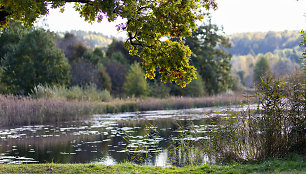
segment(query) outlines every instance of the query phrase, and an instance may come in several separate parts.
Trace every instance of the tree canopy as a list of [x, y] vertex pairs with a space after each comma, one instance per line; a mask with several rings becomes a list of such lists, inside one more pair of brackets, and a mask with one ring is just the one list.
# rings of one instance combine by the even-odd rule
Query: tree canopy
[[[64, 54], [62, 50], [56, 48], [54, 40], [52, 40], [52, 33], [39, 29], [37, 30], [34, 30], [24, 34], [18, 42], [12, 45], [10, 49], [5, 52], [1, 67], [2, 71], [1, 78], [1, 82], [8, 88], [3, 91], [7, 93], [20, 94], [30, 94], [34, 87], [40, 84], [53, 86], [59, 84], [64, 85], [69, 82], [69, 73], [70, 67]], [[3, 35], [6, 39], [7, 32], [9, 36], [13, 32], [9, 31], [5, 31]], [[6, 41], [0, 40], [1, 44]], [[12, 29], [15, 31], [16, 27]]]
[[[96, 21], [101, 22], [105, 17], [109, 21], [113, 21], [120, 17], [126, 19], [126, 23], [118, 25], [118, 30], [123, 30], [128, 32], [128, 38], [125, 45], [129, 50], [130, 54], [138, 56], [143, 59], [143, 67], [146, 72], [146, 77], [151, 79], [155, 77], [156, 70], [158, 67], [162, 82], [172, 81], [183, 87], [196, 77], [195, 71], [195, 67], [190, 65], [189, 60], [191, 53], [189, 47], [184, 44], [182, 38], [192, 35], [192, 30], [196, 29], [196, 21], [202, 19], [204, 15], [201, 10], [215, 9], [217, 6], [215, 0], [123, 0], [33, 0], [0, 0], [0, 24], [3, 28], [10, 19], [22, 21], [26, 25], [31, 25], [39, 16], [48, 14], [49, 7], [54, 8], [61, 8], [63, 11], [65, 3], [75, 2], [75, 8], [86, 21], [91, 22]], [[171, 38], [181, 38], [176, 41], [172, 41]]]
[[224, 91], [230, 88], [232, 84], [231, 70], [231, 66], [230, 62], [232, 56], [226, 52], [231, 46], [228, 39], [221, 33], [221, 31], [217, 25], [211, 24], [210, 20], [201, 25], [198, 29], [193, 32], [192, 36], [186, 39], [186, 43], [191, 49], [193, 53], [192, 58], [192, 63], [198, 70], [199, 74], [204, 81], [205, 89], [209, 94], [216, 94], [220, 92]]
[[270, 70], [270, 69], [267, 58], [262, 56], [262, 58], [261, 56], [257, 62], [256, 62], [254, 70], [254, 75], [253, 80], [255, 84], [255, 85], [259, 85], [262, 81], [262, 79], [264, 79], [268, 72], [269, 74]]

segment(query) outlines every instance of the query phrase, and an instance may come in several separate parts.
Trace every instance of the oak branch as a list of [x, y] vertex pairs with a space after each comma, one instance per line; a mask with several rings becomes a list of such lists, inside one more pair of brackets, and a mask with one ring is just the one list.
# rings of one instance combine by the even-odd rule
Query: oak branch
[[74, 8], [78, 11], [85, 21], [92, 22], [96, 21], [101, 22], [104, 18], [109, 21], [113, 21], [120, 17], [126, 19], [126, 23], [118, 25], [118, 30], [122, 30], [127, 31], [128, 35], [125, 45], [129, 50], [130, 54], [138, 56], [144, 60], [142, 65], [146, 72], [146, 78], [154, 79], [156, 73], [160, 73], [162, 82], [174, 81], [177, 84], [183, 87], [190, 83], [192, 79], [196, 78], [195, 68], [189, 64], [191, 53], [189, 47], [184, 44], [183, 38], [190, 36], [193, 30], [196, 29], [195, 21], [203, 19], [204, 15], [201, 11], [211, 9], [216, 9], [217, 7], [215, 0], [63, 0], [0, 0], [0, 24], [2, 28], [7, 26], [9, 21], [13, 20], [22, 22], [27, 26], [31, 26], [36, 19], [42, 15], [47, 15], [50, 8], [61, 8], [63, 11], [65, 3], [75, 3]]

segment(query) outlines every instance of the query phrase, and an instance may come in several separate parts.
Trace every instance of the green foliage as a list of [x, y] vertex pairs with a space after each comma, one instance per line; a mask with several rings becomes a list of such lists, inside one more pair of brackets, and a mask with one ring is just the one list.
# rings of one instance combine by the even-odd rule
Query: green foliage
[[127, 60], [121, 52], [114, 52], [110, 58], [111, 61], [115, 61], [124, 65], [128, 65], [128, 64]]
[[95, 65], [99, 64], [103, 64], [101, 63], [103, 62], [105, 58], [104, 57], [104, 51], [103, 53], [102, 49], [98, 48], [96, 48], [92, 51], [93, 50], [88, 50], [82, 55], [82, 59], [88, 60], [90, 62]]
[[153, 173], [174, 174], [204, 174], [209, 173], [228, 174], [232, 173], [236, 174], [251, 173], [268, 173], [272, 174], [289, 173], [306, 173], [305, 156], [299, 156], [293, 158], [278, 160], [280, 159], [272, 159], [267, 161], [263, 161], [259, 163], [247, 163], [241, 164], [237, 163], [217, 165], [206, 164], [198, 166], [173, 167], [162, 167], [143, 165], [138, 165], [129, 163], [125, 163], [114, 165], [107, 166], [100, 164], [58, 164], [54, 163], [40, 164], [30, 164], [10, 165], [4, 164], [0, 169], [0, 173], [47, 173], [48, 171], [52, 171], [52, 173], [116, 173], [120, 174], [129, 173], [145, 173], [149, 174]]
[[12, 50], [5, 55], [5, 59], [3, 63], [3, 68], [2, 81], [7, 87], [7, 92], [17, 94], [29, 94], [33, 88], [39, 84], [55, 85], [59, 84], [66, 85], [69, 81], [69, 71], [70, 67], [65, 57], [63, 52], [55, 47], [54, 39], [52, 40], [51, 34], [41, 29], [37, 29], [30, 32], [22, 38], [18, 44], [16, 44], [16, 49]]
[[294, 49], [290, 49], [286, 48], [287, 49], [278, 49], [274, 50], [273, 54], [279, 57], [281, 57], [286, 58], [294, 63], [300, 64], [301, 63], [300, 60], [300, 56], [302, 53], [299, 49], [295, 48]]
[[9, 28], [6, 28], [2, 30], [2, 33], [0, 39], [0, 65], [4, 59], [5, 54], [9, 52], [14, 51], [15, 48], [16, 50], [16, 46], [20, 41], [27, 33], [31, 31], [30, 29], [25, 29], [20, 22], [12, 22]]
[[145, 78], [145, 75], [142, 69], [138, 63], [134, 63], [136, 64], [131, 65], [130, 69], [126, 77], [126, 80], [123, 87], [126, 93], [126, 95], [131, 96], [139, 97], [142, 96], [146, 96], [148, 93], [148, 85]]
[[195, 79], [189, 84], [187, 86], [184, 90], [185, 94], [183, 95], [187, 96], [194, 97], [199, 97], [204, 95], [205, 93], [204, 89], [205, 87], [204, 83], [201, 77], [202, 76], [197, 76], [197, 79]]
[[298, 153], [304, 153], [306, 141], [305, 140], [305, 116], [306, 110], [305, 106], [306, 100], [305, 89], [305, 78], [300, 81], [293, 80], [286, 83], [273, 79], [267, 75], [265, 79], [259, 84], [257, 94], [262, 107], [260, 113], [262, 117], [259, 119], [258, 126], [262, 133], [261, 136], [263, 137], [262, 144], [262, 158], [266, 159], [272, 157], [282, 157], [290, 152], [294, 151]]
[[80, 100], [80, 99], [90, 101], [109, 101], [111, 98], [110, 92], [106, 90], [97, 90], [97, 88], [95, 84], [90, 84], [86, 86], [85, 85], [83, 92], [83, 94], [77, 98]]
[[[126, 47], [129, 48], [131, 54], [139, 56], [143, 61], [143, 66], [146, 72], [146, 77], [151, 79], [155, 77], [155, 72], [156, 68], [160, 69], [161, 78], [162, 82], [173, 81], [180, 86], [184, 87], [195, 78], [195, 68], [189, 64], [189, 60], [191, 53], [190, 49], [181, 41], [171, 41], [169, 40], [163, 41], [164, 38], [183, 38], [191, 35], [192, 30], [196, 28], [195, 22], [203, 18], [203, 14], [198, 13], [200, 8], [208, 10], [212, 8], [216, 9], [217, 3], [213, 0], [192, 0], [188, 1], [184, 0], [172, 1], [174, 0], [164, 1], [157, 0], [153, 1], [140, 0], [106, 1], [95, 0], [93, 1], [83, 1], [75, 0], [75, 8], [86, 21], [91, 22], [96, 21], [101, 22], [104, 18], [106, 13], [108, 21], [114, 21], [119, 16], [127, 20], [126, 24], [118, 25], [118, 29], [127, 31], [129, 37], [126, 43]], [[0, 3], [2, 10], [5, 14], [2, 19], [2, 28], [5, 24], [7, 19], [19, 20], [28, 25], [32, 24], [38, 16], [47, 14], [48, 10], [48, 3], [53, 8], [58, 8], [63, 7], [66, 3], [72, 1], [46, 0], [42, 1], [30, 0], [25, 3], [23, 1], [1, 0]]]
[[254, 75], [253, 80], [256, 85], [260, 83], [261, 83], [263, 77], [264, 78], [270, 71], [270, 66], [269, 66], [267, 58], [266, 58], [262, 56], [262, 58], [261, 56], [255, 65], [254, 71]]
[[306, 111], [305, 106], [306, 101], [305, 88], [305, 74], [300, 74], [302, 77], [290, 77], [286, 82], [274, 79], [267, 75], [262, 80], [257, 86], [256, 96], [259, 102], [257, 109], [250, 106], [245, 110], [241, 112], [224, 112], [230, 115], [226, 117], [220, 117], [218, 121], [213, 121], [218, 123], [209, 134], [210, 140], [205, 147], [208, 147], [209, 152], [218, 154], [217, 156], [221, 157], [221, 161], [259, 161], [274, 158], [285, 158], [289, 153], [305, 154], [305, 115]]
[[124, 57], [125, 58], [127, 59], [123, 61], [126, 62], [128, 62], [129, 65], [130, 63], [130, 65], [134, 63], [135, 62], [139, 62], [142, 60], [137, 56], [135, 55], [133, 56], [129, 54], [129, 50], [127, 50], [124, 46], [124, 42], [116, 40], [117, 39], [113, 39], [112, 43], [109, 45], [107, 50], [106, 55], [107, 57], [112, 58], [114, 53], [115, 54], [117, 53], [115, 52], [120, 52]]
[[186, 44], [190, 46], [191, 50], [193, 51], [192, 62], [198, 70], [200, 75], [204, 81], [205, 89], [210, 95], [218, 93], [226, 90], [231, 87], [231, 66], [230, 61], [232, 56], [224, 50], [230, 48], [229, 40], [224, 36], [219, 33], [219, 28], [215, 25], [211, 24], [211, 21], [208, 21], [208, 23], [201, 26], [195, 31], [193, 32], [192, 36], [186, 39]]
[[241, 91], [243, 88], [241, 80], [243, 77], [243, 72], [239, 73], [241, 74], [241, 76], [237, 75], [233, 75], [232, 79], [233, 81], [233, 85], [231, 89], [234, 91]]
[[[170, 96], [170, 90], [172, 89], [165, 84], [161, 82], [153, 81], [155, 82], [151, 85], [150, 86], [150, 96], [160, 98], [166, 98]], [[189, 86], [188, 84], [187, 88]]]
[[20, 21], [24, 23], [28, 26], [35, 22], [36, 19], [40, 17], [40, 15], [45, 15], [49, 12], [48, 11], [47, 7], [48, 3], [44, 1], [29, 1], [26, 3], [22, 2], [24, 1], [8, 0], [1, 0], [0, 2], [1, 12], [2, 14], [0, 23], [2, 28], [8, 25], [10, 19], [14, 19], [16, 21]]
[[[73, 86], [77, 85], [83, 87], [91, 83], [96, 84], [99, 89], [106, 89], [111, 91], [111, 83], [110, 78], [106, 71], [104, 70], [103, 65], [107, 64], [110, 61], [104, 55], [104, 51], [100, 48], [96, 48], [91, 50], [84, 44], [80, 38], [71, 33], [66, 33], [63, 38], [57, 38], [57, 46], [63, 50], [68, 58], [71, 66], [71, 78], [70, 85]], [[84, 35], [86, 33], [72, 32], [78, 34]]]
[[95, 84], [90, 84], [85, 86], [83, 87], [85, 88], [78, 87], [80, 86], [75, 86], [68, 88], [61, 86], [51, 86], [37, 85], [33, 90], [31, 96], [35, 98], [64, 98], [68, 100], [90, 101], [108, 101], [112, 98], [108, 90], [97, 90], [97, 88]]

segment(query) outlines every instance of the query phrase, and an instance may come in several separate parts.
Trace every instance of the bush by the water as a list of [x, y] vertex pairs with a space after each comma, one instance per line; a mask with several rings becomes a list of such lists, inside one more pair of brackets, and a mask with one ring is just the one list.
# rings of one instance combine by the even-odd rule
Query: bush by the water
[[105, 90], [98, 90], [95, 84], [89, 84], [82, 88], [78, 86], [74, 86], [70, 88], [68, 88], [60, 86], [52, 86], [54, 87], [41, 85], [36, 86], [32, 92], [32, 97], [37, 98], [64, 98], [69, 100], [90, 101], [108, 101], [112, 98], [109, 91]]
[[218, 118], [222, 121], [210, 132], [210, 140], [206, 146], [212, 154], [218, 154], [217, 157], [220, 161], [233, 161], [265, 160], [271, 158], [281, 158], [291, 153], [306, 154], [306, 142], [305, 138], [306, 134], [306, 127], [305, 116], [306, 114], [305, 75], [297, 81], [296, 77], [292, 80], [283, 81], [273, 79], [267, 75], [257, 87], [257, 92], [255, 96], [258, 98], [259, 105], [257, 110], [248, 109], [242, 112], [234, 113], [230, 113], [230, 116], [225, 118]]

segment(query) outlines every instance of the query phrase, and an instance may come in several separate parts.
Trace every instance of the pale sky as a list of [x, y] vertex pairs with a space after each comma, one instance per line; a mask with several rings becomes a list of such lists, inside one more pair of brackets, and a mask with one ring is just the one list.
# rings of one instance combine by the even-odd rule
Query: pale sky
[[[212, 13], [212, 23], [223, 26], [226, 34], [246, 32], [282, 31], [287, 30], [306, 30], [306, 0], [229, 0], [217, 0], [218, 5], [218, 9]], [[54, 10], [50, 10], [49, 14], [46, 18], [45, 24], [47, 24], [47, 28], [53, 31], [62, 31], [79, 30], [94, 31], [102, 33], [106, 35], [119, 36], [125, 36], [125, 33], [117, 31], [115, 26], [123, 21], [122, 19], [116, 23], [108, 23], [106, 20], [101, 23], [94, 23], [93, 25], [86, 23], [83, 19], [79, 17], [79, 14], [72, 9], [72, 5], [65, 7], [65, 13], [60, 13], [58, 9]]]

